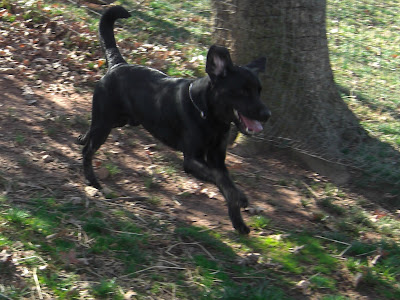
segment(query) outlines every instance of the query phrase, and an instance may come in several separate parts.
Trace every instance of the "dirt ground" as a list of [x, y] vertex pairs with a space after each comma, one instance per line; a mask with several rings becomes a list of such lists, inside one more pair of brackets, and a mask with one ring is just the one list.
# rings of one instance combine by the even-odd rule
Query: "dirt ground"
[[[17, 24], [1, 23], [0, 46], [5, 47], [0, 53], [5, 62], [0, 67], [0, 172], [11, 185], [7, 192], [10, 198], [25, 200], [35, 193], [60, 198], [79, 197], [88, 193], [82, 172], [81, 161], [81, 147], [75, 143], [76, 137], [89, 127], [91, 103], [91, 89], [79, 88], [79, 83], [94, 84], [103, 74], [99, 69], [90, 70], [80, 63], [83, 57], [91, 56], [97, 62], [100, 49], [93, 49], [83, 42], [79, 51], [66, 50], [63, 38], [73, 25], [74, 31], [84, 35], [90, 34], [82, 24], [70, 24], [61, 19], [56, 22], [44, 19], [42, 28], [23, 20]], [[203, 183], [184, 173], [182, 169], [182, 155], [164, 146], [140, 128], [115, 129], [95, 157], [95, 165], [102, 183], [118, 198], [147, 197], [172, 216], [197, 224], [232, 230], [227, 214], [225, 203], [215, 186]], [[227, 164], [238, 186], [247, 193], [251, 205], [244, 214], [246, 220], [254, 212], [261, 213], [285, 226], [312, 226], [315, 215], [314, 208], [310, 205], [304, 210], [304, 194], [312, 184], [327, 181], [323, 177], [302, 167], [285, 152], [267, 149], [255, 152], [244, 142], [229, 149]]]
[[[0, 124], [2, 129], [0, 133], [0, 157], [1, 173], [11, 184], [8, 193], [10, 199], [28, 200], [33, 193], [61, 198], [72, 198], [85, 194], [93, 198], [99, 197], [100, 193], [91, 194], [85, 183], [81, 166], [81, 146], [76, 144], [76, 137], [88, 128], [91, 108], [91, 93], [77, 93], [71, 88], [43, 83], [37, 87], [31, 82], [17, 80], [17, 76], [2, 74], [0, 78], [1, 96]], [[149, 135], [144, 129], [124, 127], [113, 130], [109, 138], [96, 155], [94, 163], [96, 171], [104, 186], [115, 196], [122, 199], [146, 199], [175, 218], [200, 225], [227, 230], [232, 230], [224, 200], [222, 196], [214, 185], [202, 182], [183, 172], [181, 154], [166, 147]], [[250, 206], [244, 213], [245, 219], [255, 213], [261, 213], [285, 227], [314, 226], [315, 210], [303, 207], [304, 190], [316, 182], [326, 182], [327, 179], [301, 166], [286, 153], [281, 151], [267, 150], [263, 153], [253, 150], [244, 143], [236, 144], [228, 151], [227, 164], [237, 185], [248, 195]]]
[[[19, 27], [2, 23], [0, 29], [0, 55], [4, 62], [0, 67], [0, 189], [0, 195], [5, 194], [9, 202], [18, 205], [24, 205], [36, 198], [52, 198], [58, 201], [85, 202], [88, 207], [94, 203], [116, 203], [127, 210], [141, 201], [139, 213], [148, 214], [158, 214], [172, 222], [201, 226], [226, 232], [233, 232], [224, 199], [215, 186], [198, 180], [184, 172], [182, 166], [182, 155], [161, 144], [141, 128], [126, 127], [113, 130], [107, 141], [96, 154], [94, 163], [97, 175], [107, 191], [107, 196], [86, 185], [82, 170], [81, 146], [76, 144], [76, 138], [87, 130], [90, 124], [91, 92], [85, 84], [94, 82], [101, 77], [101, 71], [82, 69], [76, 58], [87, 54], [66, 50], [60, 37], [67, 26], [61, 22], [47, 22], [45, 35], [26, 22]], [[250, 206], [242, 212], [245, 220], [248, 224], [253, 215], [263, 215], [272, 221], [274, 229], [284, 231], [308, 229], [329, 229], [329, 222], [319, 222], [324, 215], [315, 200], [320, 198], [329, 180], [306, 167], [284, 150], [273, 149], [266, 144], [265, 149], [252, 147], [248, 139], [242, 139], [228, 150], [227, 165], [235, 182], [248, 195]], [[386, 196], [383, 192], [360, 190], [350, 184], [340, 187], [346, 192], [346, 197], [340, 198], [341, 206], [350, 206], [361, 199], [368, 204], [368, 211], [381, 210], [377, 203]], [[378, 299], [352, 290], [343, 272], [337, 280], [339, 288], [355, 299]], [[108, 270], [99, 258], [96, 271], [101, 275]], [[379, 240], [380, 236], [367, 232], [361, 239]], [[85, 82], [82, 89], [75, 83]], [[318, 295], [313, 296], [307, 299], [318, 299]], [[310, 188], [319, 184], [319, 189]]]
[[[87, 129], [91, 105], [91, 95], [87, 93], [79, 94], [72, 91], [53, 91], [51, 86], [44, 84], [37, 88], [29, 82], [19, 82], [14, 75], [0, 75], [0, 84], [2, 91], [0, 122], [2, 130], [0, 134], [1, 168], [2, 175], [13, 183], [9, 191], [10, 198], [23, 199], [27, 197], [27, 189], [59, 197], [63, 195], [70, 198], [84, 193], [86, 187], [81, 166], [81, 147], [75, 143], [76, 137]], [[104, 185], [119, 197], [151, 197], [172, 216], [189, 222], [211, 227], [222, 227], [226, 230], [232, 230], [223, 198], [215, 186], [203, 183], [182, 171], [182, 155], [164, 146], [140, 128], [125, 128], [115, 129], [97, 155], [94, 163], [98, 174]], [[309, 212], [301, 208], [301, 189], [297, 190], [286, 183], [295, 181], [306, 183], [325, 180], [316, 174], [302, 168], [284, 154], [277, 152], [256, 155], [244, 145], [234, 145], [227, 157], [227, 164], [238, 186], [247, 192], [251, 205], [244, 214], [245, 218], [252, 213], [261, 211], [270, 218], [288, 226], [311, 225]], [[111, 165], [119, 171], [112, 172]]]
[[[81, 164], [81, 146], [76, 144], [76, 137], [88, 128], [91, 108], [91, 93], [87, 91], [77, 93], [73, 87], [61, 84], [19, 80], [17, 74], [0, 74], [0, 173], [9, 201], [22, 205], [37, 197], [51, 197], [59, 201], [104, 201], [104, 195], [86, 186]], [[113, 198], [108, 200], [127, 208], [134, 202], [142, 201], [147, 214], [161, 214], [170, 220], [229, 232], [233, 231], [223, 197], [214, 185], [202, 182], [183, 172], [182, 155], [164, 146], [140, 128], [116, 128], [96, 155], [94, 163], [98, 177]], [[307, 229], [314, 230], [327, 225], [319, 222], [320, 208], [311, 200], [305, 208], [304, 202], [313, 192], [310, 187], [315, 183], [326, 184], [327, 179], [301, 166], [285, 152], [267, 148], [262, 152], [253, 150], [243, 142], [229, 149], [227, 164], [236, 183], [248, 196], [251, 205], [242, 213], [247, 223], [253, 214], [264, 215], [273, 222], [275, 228], [284, 230]], [[348, 185], [345, 189], [349, 196], [341, 200], [343, 205], [365, 196], [352, 192], [352, 187]], [[358, 294], [356, 299], [371, 299]], [[373, 235], [366, 239], [380, 239]], [[382, 197], [375, 193], [371, 197]]]

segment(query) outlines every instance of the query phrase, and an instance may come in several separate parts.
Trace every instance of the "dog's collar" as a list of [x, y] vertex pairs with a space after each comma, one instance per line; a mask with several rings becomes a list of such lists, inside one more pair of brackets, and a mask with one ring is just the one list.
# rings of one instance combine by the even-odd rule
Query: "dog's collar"
[[193, 83], [190, 83], [189, 88], [189, 97], [191, 101], [194, 106], [199, 112], [202, 119], [206, 119], [206, 115], [205, 115], [204, 111], [201, 110], [196, 104], [193, 99], [191, 90], [192, 90]]

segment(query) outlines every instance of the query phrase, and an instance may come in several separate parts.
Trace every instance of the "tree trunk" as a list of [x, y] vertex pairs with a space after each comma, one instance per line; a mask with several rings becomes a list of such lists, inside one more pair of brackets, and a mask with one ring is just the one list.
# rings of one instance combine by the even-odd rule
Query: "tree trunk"
[[329, 59], [325, 22], [326, 12], [326, 0], [320, 0], [213, 0], [214, 16], [214, 41], [229, 48], [235, 62], [240, 65], [260, 56], [267, 56], [266, 72], [260, 76], [263, 87], [262, 97], [273, 113], [265, 131], [267, 140], [289, 143], [292, 147], [328, 158], [341, 158], [342, 154], [349, 151], [367, 137], [356, 118], [341, 98], [335, 85]]

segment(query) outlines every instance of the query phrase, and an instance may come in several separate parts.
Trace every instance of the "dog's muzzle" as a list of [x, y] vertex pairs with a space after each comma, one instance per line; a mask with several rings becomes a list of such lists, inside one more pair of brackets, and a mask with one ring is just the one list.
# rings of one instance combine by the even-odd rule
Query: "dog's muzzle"
[[266, 122], [269, 118], [271, 115], [271, 111], [270, 113], [269, 109], [266, 108], [259, 112], [259, 116], [258, 120], [248, 118], [243, 115], [235, 109], [232, 111], [234, 111], [235, 119], [236, 117], [235, 123], [241, 132], [248, 135], [252, 135], [256, 133], [261, 132], [263, 129], [261, 122]]

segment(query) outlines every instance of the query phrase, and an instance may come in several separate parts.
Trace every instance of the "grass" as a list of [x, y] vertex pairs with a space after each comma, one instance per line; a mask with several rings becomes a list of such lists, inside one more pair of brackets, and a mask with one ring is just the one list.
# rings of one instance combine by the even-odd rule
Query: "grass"
[[400, 107], [400, 91], [398, 87], [398, 69], [400, 57], [398, 51], [399, 38], [398, 33], [400, 11], [397, 1], [386, 1], [379, 4], [372, 0], [342, 1], [328, 1], [328, 37], [331, 62], [337, 84], [343, 98], [359, 119], [364, 128], [374, 137], [386, 144], [365, 147], [351, 157], [355, 165], [367, 170], [369, 174], [375, 178], [383, 178], [387, 181], [398, 185], [400, 178], [398, 166], [394, 164], [400, 148], [400, 122], [398, 117], [398, 111]]
[[[12, 251], [16, 257], [27, 251], [32, 258], [21, 260], [23, 266], [29, 270], [36, 268], [40, 284], [60, 299], [68, 299], [79, 296], [79, 289], [75, 286], [79, 275], [74, 271], [84, 267], [85, 257], [107, 257], [108, 265], [120, 274], [120, 278], [134, 278], [144, 270], [155, 268], [157, 260], [164, 261], [167, 254], [169, 263], [160, 265], [160, 269], [172, 267], [170, 271], [160, 273], [149, 271], [148, 281], [151, 285], [151, 295], [162, 295], [167, 290], [173, 290], [183, 298], [210, 299], [239, 299], [245, 295], [252, 299], [291, 299], [285, 290], [299, 281], [298, 276], [309, 278], [310, 288], [332, 298], [337, 291], [337, 272], [344, 269], [354, 275], [360, 272], [365, 272], [364, 284], [371, 286], [386, 286], [380, 295], [389, 299], [398, 295], [400, 290], [397, 286], [400, 250], [396, 243], [382, 241], [374, 244], [357, 241], [354, 237], [343, 232], [335, 236], [331, 234], [322, 239], [315, 232], [299, 231], [276, 231], [274, 222], [263, 217], [256, 218], [255, 224], [262, 224], [254, 229], [253, 236], [245, 237], [227, 232], [220, 232], [193, 226], [182, 225], [170, 232], [171, 223], [153, 227], [138, 223], [133, 214], [119, 207], [103, 209], [93, 206], [89, 211], [82, 205], [75, 205], [50, 198], [33, 197], [28, 207], [22, 208], [12, 205], [5, 199], [0, 208], [0, 247]], [[124, 285], [125, 280], [117, 280], [111, 277], [96, 277], [92, 284], [87, 285], [84, 292], [97, 298], [122, 299], [129, 288]], [[385, 253], [375, 266], [370, 266], [368, 261], [378, 253]], [[24, 292], [6, 287], [7, 295], [17, 298]], [[246, 260], [247, 254], [258, 253], [260, 259], [252, 262]], [[159, 230], [167, 238], [168, 246], [161, 246], [167, 241], [158, 239]], [[263, 235], [256, 234], [274, 228], [274, 233]], [[72, 224], [64, 221], [71, 218], [71, 212], [76, 216]], [[146, 291], [139, 288], [134, 293], [145, 295]], [[186, 285], [188, 278], [197, 289]], [[152, 222], [150, 214], [145, 221]], [[87, 235], [86, 242], [79, 238]], [[347, 249], [340, 241], [351, 246]], [[184, 253], [190, 249], [190, 256]], [[10, 271], [6, 276], [12, 276]], [[343, 258], [338, 255], [344, 253]], [[71, 287], [75, 288], [69, 293]]]
[[116, 284], [115, 280], [104, 280], [101, 282], [93, 288], [93, 295], [101, 299], [106, 299], [123, 300], [124, 298], [122, 294], [119, 289], [118, 285]]
[[[307, 219], [308, 228], [296, 223], [290, 227], [286, 221], [273, 219], [268, 214], [251, 217], [252, 234], [246, 238], [230, 231], [194, 226], [172, 220], [164, 210], [163, 183], [157, 184], [156, 174], [179, 180], [181, 173], [169, 157], [154, 158], [157, 166], [155, 175], [142, 178], [149, 202], [123, 204], [117, 201], [99, 199], [74, 203], [68, 200], [61, 188], [44, 185], [43, 194], [32, 188], [16, 184], [17, 178], [10, 179], [10, 169], [0, 175], [0, 296], [12, 299], [37, 298], [38, 286], [54, 299], [122, 299], [130, 293], [138, 299], [152, 298], [207, 299], [287, 299], [313, 296], [322, 299], [347, 299], [347, 288], [355, 295], [360, 291], [373, 295], [378, 299], [395, 299], [400, 298], [399, 249], [400, 222], [396, 214], [377, 212], [373, 203], [365, 199], [356, 199], [346, 191], [329, 182], [312, 182], [307, 189], [301, 182], [279, 178], [274, 186], [299, 191], [299, 207], [293, 206], [293, 211], [311, 215], [315, 211], [321, 218]], [[399, 145], [397, 112], [400, 99], [394, 70], [399, 66], [395, 45], [399, 44], [397, 34], [399, 9], [394, 1], [387, 1], [383, 4], [366, 0], [362, 1], [329, 1], [328, 17], [331, 57], [336, 79], [347, 102], [371, 133], [396, 149]], [[133, 17], [118, 30], [117, 39], [128, 44], [152, 44], [146, 51], [146, 63], [155, 67], [162, 60], [161, 70], [175, 76], [196, 76], [203, 73], [206, 44], [210, 44], [208, 25], [210, 14], [208, 1], [145, 1], [139, 7], [131, 1], [121, 0], [121, 4], [133, 9]], [[82, 46], [88, 53], [77, 60], [89, 71], [97, 72], [98, 56], [93, 55], [98, 47], [96, 35], [97, 17], [64, 1], [31, 1], [29, 7], [21, 6], [26, 12], [23, 16], [41, 24], [47, 13], [51, 16], [62, 15], [79, 31], [78, 23], [86, 23], [87, 32], [83, 41], [71, 35], [65, 37], [64, 46], [75, 52]], [[87, 118], [69, 119], [60, 118], [46, 133], [55, 139], [62, 128], [87, 127]], [[377, 175], [382, 173], [382, 161], [386, 159], [386, 149], [365, 149], [363, 159], [375, 167]], [[11, 140], [20, 147], [29, 141], [29, 136], [19, 131]], [[113, 176], [125, 171], [116, 163], [110, 162], [106, 167]], [[127, 47], [132, 62], [142, 62], [143, 54]], [[295, 285], [302, 280], [310, 282], [306, 294]], [[363, 274], [359, 288], [352, 288], [352, 280], [358, 274]], [[254, 189], [254, 178], [243, 179], [244, 188]], [[23, 197], [13, 198], [13, 192], [24, 189]], [[15, 22], [16, 16], [12, 14], [1, 20]], [[16, 109], [8, 111], [9, 117], [16, 117]], [[281, 209], [277, 200], [273, 209]], [[262, 185], [262, 175], [255, 183]], [[3, 1], [2, 8], [11, 4]], [[372, 260], [380, 255], [373, 265]]]

